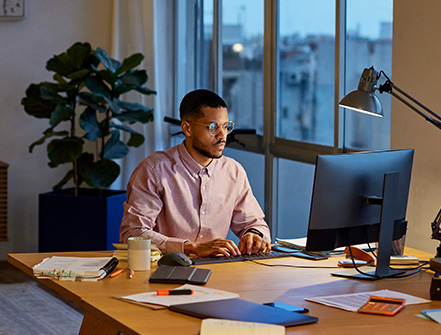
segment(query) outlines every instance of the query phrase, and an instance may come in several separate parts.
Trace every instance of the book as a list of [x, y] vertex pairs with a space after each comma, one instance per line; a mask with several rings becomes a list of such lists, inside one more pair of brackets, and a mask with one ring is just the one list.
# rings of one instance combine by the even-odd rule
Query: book
[[97, 280], [103, 278], [103, 271], [99, 272], [112, 260], [112, 257], [69, 257], [53, 256], [49, 258], [46, 258], [40, 263], [33, 267], [33, 273], [38, 278], [54, 278], [64, 280], [74, 280], [77, 278], [84, 280], [90, 279], [91, 280]]
[[419, 260], [417, 257], [409, 255], [405, 255], [399, 256], [401, 255], [397, 255], [395, 256], [391, 256], [390, 259], [390, 264], [393, 265], [403, 265], [412, 264], [417, 265], [419, 264]]

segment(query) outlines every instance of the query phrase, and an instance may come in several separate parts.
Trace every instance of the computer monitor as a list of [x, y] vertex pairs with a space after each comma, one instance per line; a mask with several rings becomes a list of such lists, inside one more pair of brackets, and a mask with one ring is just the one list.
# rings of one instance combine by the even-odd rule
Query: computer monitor
[[[307, 238], [306, 251], [326, 251], [341, 247], [374, 242], [379, 242], [377, 248], [377, 262], [375, 271], [369, 272], [366, 276], [356, 272], [355, 277], [365, 279], [375, 279], [397, 275], [398, 272], [389, 268], [392, 242], [402, 237], [407, 231], [406, 213], [414, 151], [414, 149], [382, 151], [335, 155], [319, 155], [317, 158]], [[340, 272], [333, 275], [345, 275]]]

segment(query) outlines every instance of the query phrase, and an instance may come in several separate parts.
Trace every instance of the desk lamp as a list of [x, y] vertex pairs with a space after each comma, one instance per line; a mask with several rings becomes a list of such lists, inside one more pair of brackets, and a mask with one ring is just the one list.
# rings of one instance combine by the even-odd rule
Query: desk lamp
[[[374, 93], [377, 89], [381, 94], [384, 92], [388, 93], [399, 100], [437, 128], [441, 129], [441, 116], [436, 113], [401, 89], [394, 84], [383, 71], [378, 72], [372, 67], [363, 69], [363, 71], [359, 82], [358, 89], [351, 92], [345, 96], [339, 103], [340, 106], [346, 108], [378, 117], [383, 117], [382, 105], [378, 98]], [[439, 275], [441, 272], [441, 242], [435, 257], [430, 260], [430, 266], [436, 273], [433, 279], [430, 291], [432, 300], [441, 300], [441, 279]], [[441, 241], [441, 209], [431, 226], [432, 230], [432, 239], [436, 239]], [[387, 80], [377, 87], [377, 82], [380, 78], [382, 74]]]
[[[372, 67], [363, 69], [363, 71], [359, 82], [358, 89], [351, 92], [344, 97], [339, 104], [342, 107], [369, 114], [374, 116], [381, 117], [383, 116], [382, 105], [378, 98], [374, 93], [377, 89], [381, 94], [384, 92], [388, 93], [399, 100], [418, 114], [437, 127], [441, 130], [441, 116], [436, 113], [395, 85], [382, 70], [378, 72]], [[377, 84], [382, 74], [387, 80], [377, 88]], [[434, 117], [431, 117], [426, 114], [420, 109], [416, 106], [418, 106]]]

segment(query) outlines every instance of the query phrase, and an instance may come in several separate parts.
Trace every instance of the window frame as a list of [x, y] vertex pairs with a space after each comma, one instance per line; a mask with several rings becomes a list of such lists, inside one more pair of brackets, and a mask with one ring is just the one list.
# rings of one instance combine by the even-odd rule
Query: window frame
[[[333, 104], [334, 118], [334, 140], [332, 146], [323, 145], [280, 138], [276, 136], [276, 117], [278, 96], [277, 87], [279, 71], [278, 45], [279, 0], [264, 0], [263, 85], [263, 135], [236, 135], [236, 138], [246, 146], [230, 143], [231, 148], [242, 150], [264, 155], [265, 161], [264, 174], [264, 211], [266, 215], [266, 220], [272, 232], [277, 230], [277, 181], [278, 159], [281, 158], [315, 165], [317, 155], [330, 154], [337, 154], [357, 151], [344, 147], [344, 118], [345, 110], [337, 105], [345, 93], [346, 49], [346, 20], [347, 0], [335, 0], [335, 48], [334, 71], [334, 100]], [[207, 86], [222, 96], [222, 0], [213, 0], [213, 16], [212, 61], [210, 65], [214, 76]], [[203, 6], [204, 0], [191, 0], [191, 5], [199, 9], [196, 15], [196, 29], [199, 36], [195, 36], [195, 87], [203, 87], [202, 78], [207, 73], [202, 73], [201, 68], [196, 66], [201, 57], [202, 43], [198, 43], [203, 37]]]

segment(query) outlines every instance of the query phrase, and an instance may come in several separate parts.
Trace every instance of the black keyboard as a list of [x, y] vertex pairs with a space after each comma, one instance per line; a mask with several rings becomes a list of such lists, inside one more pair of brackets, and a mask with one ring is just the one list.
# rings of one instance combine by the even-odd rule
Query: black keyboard
[[269, 253], [265, 254], [240, 255], [236, 256], [213, 256], [203, 257], [191, 258], [193, 265], [198, 265], [216, 263], [234, 262], [250, 260], [259, 260], [292, 256], [294, 254], [283, 252], [270, 251]]

